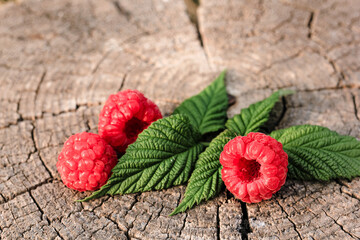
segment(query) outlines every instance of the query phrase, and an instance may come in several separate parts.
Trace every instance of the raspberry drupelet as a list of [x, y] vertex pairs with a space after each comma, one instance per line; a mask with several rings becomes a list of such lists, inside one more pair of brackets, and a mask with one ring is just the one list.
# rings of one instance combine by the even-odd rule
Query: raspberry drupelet
[[287, 174], [288, 157], [282, 148], [282, 144], [269, 136], [261, 133], [249, 133], [246, 137], [239, 136], [228, 142], [225, 146], [223, 151], [220, 156], [220, 162], [223, 167], [222, 172], [222, 178], [227, 188], [234, 196], [243, 201], [249, 203], [254, 203], [271, 198], [273, 194], [279, 190], [285, 182]]
[[124, 153], [129, 144], [133, 143], [137, 138], [137, 136], [153, 122], [163, 117], [158, 107], [150, 100], [146, 98], [143, 94], [136, 90], [125, 90], [109, 96], [100, 114], [98, 127], [99, 135], [113, 147], [118, 153]]
[[115, 152], [110, 145], [105, 142], [98, 134], [83, 132], [72, 136], [65, 142], [62, 150], [58, 157], [57, 168], [63, 182], [68, 187], [79, 191], [96, 190], [105, 184], [109, 177], [110, 177], [112, 168], [117, 164], [117, 157]]

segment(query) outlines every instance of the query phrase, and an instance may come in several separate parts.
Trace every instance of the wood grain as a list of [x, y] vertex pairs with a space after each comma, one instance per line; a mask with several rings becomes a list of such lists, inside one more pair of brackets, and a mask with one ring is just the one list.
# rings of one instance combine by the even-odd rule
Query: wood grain
[[123, 89], [137, 89], [156, 102], [165, 116], [170, 114], [184, 99], [198, 93], [224, 69], [228, 69], [226, 80], [228, 91], [237, 101], [228, 111], [229, 116], [239, 113], [240, 109], [268, 96], [275, 90], [282, 88], [294, 89], [298, 93], [287, 97], [277, 107], [277, 129], [299, 124], [317, 124], [360, 139], [360, 3], [356, 0], [337, 1], [285, 0], [256, 1], [202, 0], [197, 10], [195, 25], [191, 22], [184, 2], [175, 0], [98, 1], [94, 0], [21, 0], [0, 4], [0, 239], [257, 239], [360, 239], [360, 182], [358, 178], [351, 181], [342, 180], [326, 183], [289, 181], [271, 200], [258, 204], [243, 205], [227, 193], [184, 213], [172, 217], [168, 216], [184, 196], [185, 186], [160, 191], [111, 197], [107, 196], [87, 203], [77, 203], [73, 201], [90, 194], [74, 192], [63, 185], [56, 170], [57, 156], [65, 140], [73, 134], [83, 131], [97, 132], [98, 115], [108, 95]]

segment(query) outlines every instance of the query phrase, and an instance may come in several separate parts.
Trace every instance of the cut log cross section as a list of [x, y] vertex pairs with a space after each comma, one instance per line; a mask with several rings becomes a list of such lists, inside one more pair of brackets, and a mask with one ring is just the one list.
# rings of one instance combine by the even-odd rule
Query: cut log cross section
[[176, 106], [205, 87], [224, 69], [228, 70], [226, 80], [228, 91], [237, 101], [228, 111], [229, 117], [239, 113], [240, 109], [265, 98], [277, 89], [288, 88], [296, 90], [296, 94], [286, 97], [279, 109], [278, 129], [299, 124], [313, 124], [325, 126], [340, 133], [360, 138], [360, 5], [358, 0], [335, 1], [285, 0], [261, 1], [202, 0], [190, 19], [186, 6], [196, 6], [180, 0], [101, 0], [19, 0], [0, 2], [0, 239], [319, 239], [360, 239], [360, 180], [345, 181], [341, 180], [325, 183], [289, 181], [272, 199], [258, 204], [244, 205], [226, 193], [185, 213], [168, 216], [184, 196], [185, 186], [175, 187], [167, 190], [102, 198], [85, 203], [73, 202], [90, 194], [76, 192], [65, 187], [61, 181], [56, 169], [57, 156], [65, 140], [73, 134], [84, 131], [97, 132], [98, 113], [109, 95], [123, 89], [138, 89], [159, 106], [164, 116], [170, 115]]

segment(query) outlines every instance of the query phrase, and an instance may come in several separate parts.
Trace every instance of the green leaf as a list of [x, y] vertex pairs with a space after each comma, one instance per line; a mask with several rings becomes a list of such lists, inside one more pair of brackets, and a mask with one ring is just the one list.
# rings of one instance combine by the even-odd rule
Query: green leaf
[[353, 137], [341, 135], [324, 127], [309, 125], [299, 125], [284, 129], [271, 132], [271, 136], [283, 144], [283, 147], [289, 158], [288, 175], [289, 178], [306, 180], [320, 180], [327, 181], [331, 179], [342, 178], [350, 179], [356, 176], [360, 176], [360, 142]]
[[209, 146], [204, 152], [200, 154], [199, 159], [196, 164], [193, 174], [192, 174], [186, 189], [185, 196], [181, 203], [179, 205], [170, 215], [174, 215], [178, 213], [183, 212], [191, 208], [196, 204], [209, 199], [216, 196], [222, 190], [223, 186], [223, 182], [221, 178], [221, 171], [222, 167], [219, 161], [220, 155], [226, 143], [230, 140], [237, 136], [236, 134], [229, 130], [226, 130], [212, 140]]
[[241, 113], [228, 120], [226, 123], [226, 127], [232, 130], [238, 134], [242, 136], [246, 136], [249, 132], [258, 132], [264, 123], [268, 121], [270, 113], [276, 103], [280, 97], [293, 93], [293, 91], [285, 90], [279, 90], [271, 95], [271, 96], [263, 100], [258, 102], [251, 105], [247, 108], [241, 110]]
[[185, 183], [189, 178], [199, 154], [203, 151], [204, 146], [200, 142], [201, 135], [197, 130], [193, 128], [187, 116], [179, 114], [161, 119], [153, 123], [139, 135], [137, 140], [127, 148], [126, 152], [113, 169], [113, 173], [107, 183], [99, 191], [95, 192], [90, 196], [81, 201], [85, 201], [108, 194], [113, 195], [164, 189]]
[[223, 71], [215, 81], [201, 92], [197, 95], [194, 96], [184, 101], [180, 106], [175, 109], [173, 114], [184, 114], [188, 116], [190, 120], [191, 124], [199, 129], [201, 134], [217, 131], [224, 128], [227, 117], [228, 99], [224, 80], [225, 76], [225, 71]]

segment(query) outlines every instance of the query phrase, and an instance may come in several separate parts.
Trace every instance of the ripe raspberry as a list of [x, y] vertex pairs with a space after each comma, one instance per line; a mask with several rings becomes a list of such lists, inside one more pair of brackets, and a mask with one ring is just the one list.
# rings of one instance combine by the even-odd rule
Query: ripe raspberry
[[58, 157], [58, 161], [56, 165], [59, 173], [60, 173], [63, 183], [68, 187], [79, 191], [92, 190], [98, 189], [105, 184], [111, 173], [112, 168], [117, 164], [117, 159], [116, 154], [112, 147], [103, 140], [98, 134], [83, 132], [72, 136], [65, 142], [62, 150]]
[[125, 90], [116, 94], [110, 95], [103, 108], [100, 114], [98, 127], [99, 135], [104, 139], [116, 150], [121, 153], [125, 152], [126, 148], [137, 139], [137, 136], [153, 122], [162, 117], [161, 113], [155, 104], [138, 91], [134, 90]]
[[269, 136], [261, 133], [251, 133], [243, 137], [239, 136], [228, 142], [225, 146], [223, 151], [220, 156], [220, 162], [223, 167], [222, 172], [222, 178], [227, 188], [234, 196], [243, 201], [249, 203], [254, 203], [271, 198], [272, 194], [278, 191], [285, 182], [287, 173], [288, 157], [282, 148], [282, 144]]

